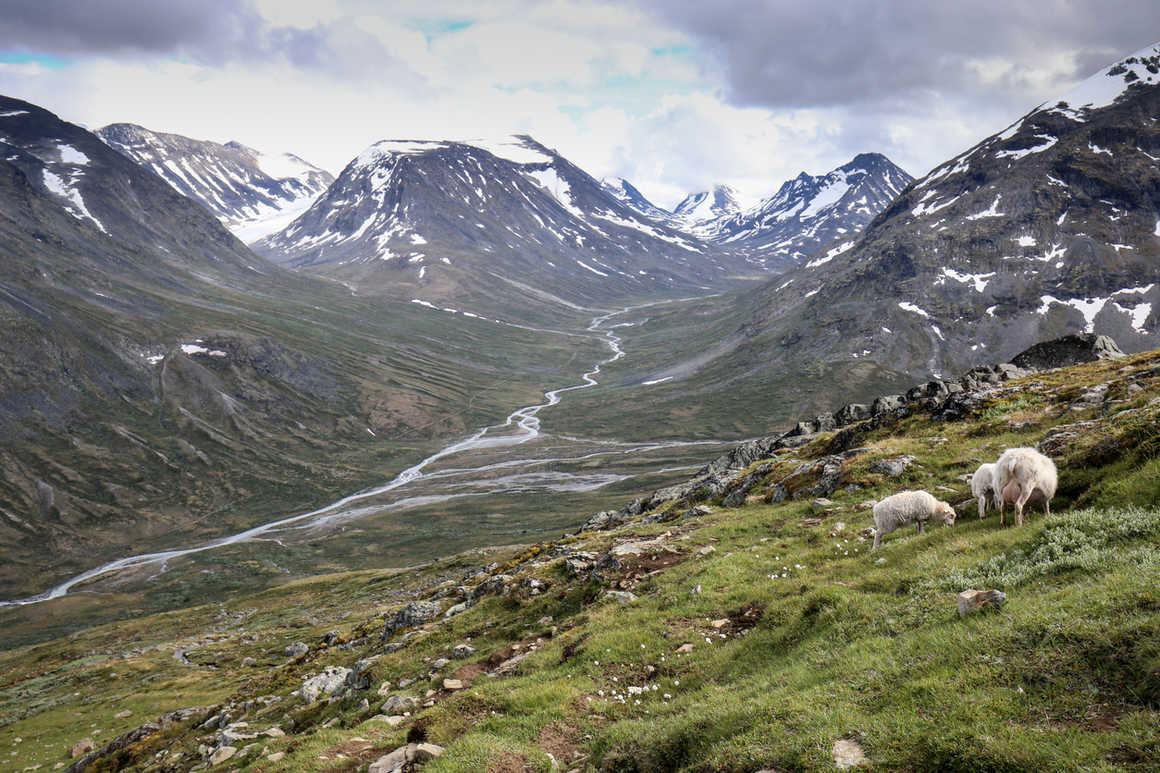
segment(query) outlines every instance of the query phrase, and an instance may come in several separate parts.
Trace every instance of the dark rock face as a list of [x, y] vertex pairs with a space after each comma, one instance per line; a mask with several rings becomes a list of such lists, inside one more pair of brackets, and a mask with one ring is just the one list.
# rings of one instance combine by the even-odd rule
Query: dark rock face
[[1070, 366], [1082, 363], [1106, 359], [1117, 359], [1126, 356], [1109, 336], [1085, 333], [1070, 335], [1040, 343], [1033, 346], [1012, 358], [1012, 364], [1021, 368], [1035, 370], [1044, 370]]

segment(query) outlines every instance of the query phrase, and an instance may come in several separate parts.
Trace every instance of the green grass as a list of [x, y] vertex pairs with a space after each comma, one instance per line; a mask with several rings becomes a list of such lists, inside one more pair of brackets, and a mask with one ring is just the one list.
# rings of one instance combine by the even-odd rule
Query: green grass
[[[1155, 487], [1155, 379], [1137, 379], [1145, 394], [1080, 413], [1066, 408], [1083, 384], [1127, 381], [1160, 359], [1155, 354], [1046, 374], [1012, 385], [967, 421], [940, 423], [918, 414], [859, 437], [863, 452], [844, 463], [844, 482], [829, 513], [814, 513], [809, 498], [716, 509], [711, 516], [575, 536], [555, 545], [460, 554], [407, 571], [344, 573], [304, 580], [214, 605], [106, 625], [63, 639], [0, 654], [0, 750], [18, 749], [20, 766], [57, 764], [70, 744], [99, 725], [102, 741], [170, 708], [232, 700], [236, 719], [292, 731], [261, 745], [287, 754], [279, 763], [255, 754], [237, 766], [252, 771], [353, 771], [413, 737], [446, 746], [445, 754], [424, 769], [436, 773], [551, 771], [553, 756], [563, 770], [676, 773], [833, 770], [831, 748], [839, 738], [860, 742], [873, 770], [1028, 771], [1153, 770], [1160, 747], [1160, 513], [1148, 494]], [[1093, 420], [1058, 452], [1061, 486], [1049, 519], [1034, 507], [1024, 528], [1000, 527], [994, 513], [979, 521], [964, 477], [1011, 445], [1033, 445], [1054, 427]], [[408, 601], [503, 573], [512, 576], [513, 593], [489, 597], [374, 662], [369, 690], [302, 707], [290, 694], [307, 676], [379, 651], [380, 618]], [[936, 491], [966, 512], [953, 527], [894, 531], [875, 554], [859, 532], [873, 521], [857, 504], [910, 486]], [[370, 719], [383, 701], [378, 684], [421, 698], [450, 674], [515, 644], [535, 648], [510, 677], [475, 676], [470, 686], [417, 711], [396, 729]], [[567, 547], [603, 553], [615, 542], [659, 538], [679, 555], [658, 551], [650, 560], [673, 559], [662, 570], [606, 570], [600, 578], [569, 579], [553, 551]], [[173, 728], [134, 749], [135, 769], [154, 770], [159, 752], [184, 755], [176, 770], [193, 763], [206, 733], [187, 724]], [[954, 596], [967, 587], [1001, 588], [1009, 595], [1003, 610], [959, 619]], [[826, 453], [828, 436], [780, 457], [754, 495], [764, 494], [803, 462]], [[897, 479], [869, 471], [875, 459], [913, 453], [920, 462]], [[434, 674], [431, 662], [468, 640], [477, 654]], [[218, 669], [181, 667], [171, 656], [175, 645], [190, 645], [189, 659]], [[299, 639], [313, 646], [305, 657], [288, 663], [281, 649]], [[624, 606], [604, 594], [624, 582], [639, 599]], [[318, 644], [331, 628], [345, 641], [362, 641], [350, 650]], [[521, 585], [530, 576], [549, 584], [547, 592], [533, 597]], [[242, 711], [241, 704], [265, 694], [282, 700]], [[117, 725], [107, 719], [126, 706], [135, 713]]]

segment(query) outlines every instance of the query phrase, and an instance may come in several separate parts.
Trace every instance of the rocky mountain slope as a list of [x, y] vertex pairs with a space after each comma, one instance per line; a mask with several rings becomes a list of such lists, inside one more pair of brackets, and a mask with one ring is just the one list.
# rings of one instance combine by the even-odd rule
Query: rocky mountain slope
[[[1160, 73], [1156, 45], [1099, 72], [1068, 95], [1038, 107], [1011, 126], [956, 156], [905, 189], [855, 240], [828, 251], [753, 290], [657, 312], [625, 342], [641, 355], [608, 374], [607, 384], [657, 383], [647, 409], [608, 414], [609, 427], [625, 420], [657, 428], [677, 424], [710, 432], [738, 428], [735, 417], [744, 411], [754, 421], [778, 422], [795, 413], [835, 409], [839, 404], [903, 386], [917, 375], [937, 376], [1012, 355], [1038, 340], [1082, 331], [1109, 334], [1128, 352], [1153, 347], [1160, 341], [1160, 165]], [[607, 391], [584, 396], [615, 407], [617, 398]], [[777, 393], [778, 402], [759, 399]]]
[[[406, 571], [335, 574], [208, 606], [111, 625], [0, 653], [6, 681], [0, 688], [0, 746], [17, 767], [175, 771], [216, 766], [258, 770], [358, 769], [401, 771], [400, 758], [433, 773], [532, 771], [823, 771], [856, 764], [875, 769], [1148, 771], [1160, 740], [1156, 541], [1160, 536], [1159, 489], [1160, 351], [1048, 371], [1018, 373], [1012, 365], [983, 368], [960, 391], [897, 404], [836, 432], [822, 428], [797, 443], [740, 449], [716, 490], [670, 498], [649, 510], [549, 543], [474, 551]], [[1036, 507], [1024, 527], [1000, 527], [993, 512], [979, 521], [968, 480], [979, 463], [1021, 445], [1037, 445], [1057, 461], [1061, 482], [1048, 519]], [[955, 526], [896, 530], [872, 556], [870, 503], [905, 487], [929, 490], [957, 506]], [[1005, 591], [1003, 612], [959, 616], [955, 596], [968, 587]], [[0, 611], [9, 636], [25, 623], [20, 610]]]
[[715, 250], [691, 236], [644, 217], [575, 165], [526, 136], [494, 142], [384, 141], [371, 146], [349, 164], [323, 197], [287, 228], [255, 245], [258, 252], [281, 264], [349, 282], [359, 287], [454, 304], [462, 308], [490, 308], [498, 296], [518, 295], [512, 310], [526, 303], [527, 297], [549, 294], [572, 304], [607, 304], [622, 298], [688, 293], [729, 282], [745, 261], [728, 251]]
[[664, 222], [669, 220], [672, 213], [657, 206], [650, 201], [634, 186], [628, 181], [619, 177], [602, 178], [601, 183], [606, 190], [626, 205], [638, 213], [650, 219]]
[[710, 190], [690, 194], [677, 205], [672, 212], [671, 221], [686, 230], [698, 233], [711, 222], [737, 214], [741, 208], [736, 197], [736, 191], [728, 185], [716, 185]]
[[419, 458], [427, 443], [500, 420], [513, 406], [537, 401], [546, 385], [583, 368], [572, 362], [578, 351], [594, 362], [607, 348], [583, 337], [564, 346], [560, 337], [512, 327], [498, 341], [495, 322], [354, 296], [344, 287], [284, 271], [253, 254], [204, 209], [85, 130], [31, 104], [0, 96], [0, 328], [0, 551], [0, 598], [9, 599], [44, 590], [52, 581], [132, 551], [223, 534], [379, 482]]
[[864, 227], [891, 204], [895, 198], [914, 178], [880, 153], [864, 153], [825, 175], [813, 176], [803, 172], [796, 178], [783, 184], [776, 193], [747, 210], [719, 218], [704, 228], [703, 233], [716, 242], [733, 245], [752, 254], [769, 268], [784, 268], [795, 265], [812, 256], [824, 258], [819, 252], [830, 247], [838, 251], [848, 248], [857, 238]]
[[97, 130], [96, 134], [113, 148], [147, 168], [170, 184], [174, 189], [208, 208], [243, 242], [252, 242], [283, 227], [308, 207], [334, 180], [331, 174], [289, 153], [267, 154], [236, 142], [222, 144], [154, 131], [130, 123], [115, 123]]

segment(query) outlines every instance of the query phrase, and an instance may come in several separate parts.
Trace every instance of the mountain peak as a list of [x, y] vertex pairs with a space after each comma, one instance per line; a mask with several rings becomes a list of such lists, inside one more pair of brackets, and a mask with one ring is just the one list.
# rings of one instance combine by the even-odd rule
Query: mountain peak
[[690, 194], [673, 209], [673, 216], [689, 228], [739, 212], [741, 208], [736, 197], [736, 192], [731, 186], [724, 184], [716, 184], [709, 190]]

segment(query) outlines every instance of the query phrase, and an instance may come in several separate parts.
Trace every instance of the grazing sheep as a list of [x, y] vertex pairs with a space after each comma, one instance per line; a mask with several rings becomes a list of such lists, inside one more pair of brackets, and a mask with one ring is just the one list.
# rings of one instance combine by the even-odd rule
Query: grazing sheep
[[999, 499], [994, 480], [995, 465], [991, 463], [986, 463], [979, 466], [971, 480], [971, 490], [978, 503], [979, 518], [984, 519], [989, 500], [993, 501], [998, 508]]
[[1006, 450], [995, 464], [995, 490], [998, 494], [1001, 522], [1005, 523], [1004, 509], [1007, 503], [1014, 504], [1016, 526], [1023, 526], [1023, 507], [1034, 498], [1043, 500], [1046, 515], [1050, 517], [1050, 501], [1057, 489], [1057, 470], [1051, 459], [1034, 449], [1025, 447]]
[[949, 503], [937, 500], [934, 496], [925, 491], [903, 491], [885, 498], [874, 505], [875, 531], [873, 550], [878, 550], [885, 535], [902, 526], [912, 523], [917, 523], [919, 534], [923, 534], [926, 522], [938, 517], [948, 526], [953, 525], [955, 518], [955, 511]]

